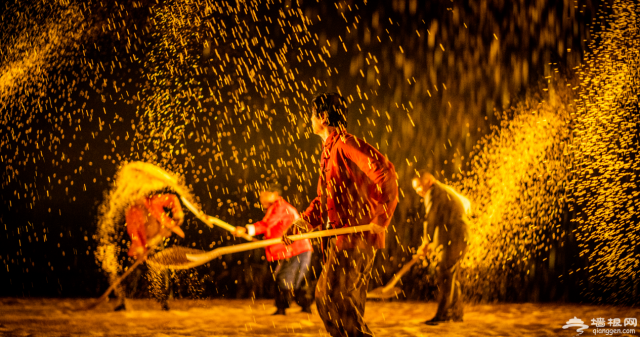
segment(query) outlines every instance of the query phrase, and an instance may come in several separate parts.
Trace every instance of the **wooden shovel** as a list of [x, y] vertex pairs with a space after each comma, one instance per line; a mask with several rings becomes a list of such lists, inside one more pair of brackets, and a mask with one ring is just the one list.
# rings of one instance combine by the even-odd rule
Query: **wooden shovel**
[[[207, 215], [200, 210], [194, 205], [185, 198], [181, 196], [181, 200], [186, 207], [199, 219], [207, 225], [212, 228], [214, 225], [224, 229], [232, 233], [235, 232], [235, 227], [217, 218]], [[249, 241], [256, 241], [254, 238], [245, 233], [239, 237], [241, 237]]]
[[399, 281], [401, 277], [409, 271], [414, 264], [420, 261], [420, 258], [416, 257], [407, 263], [394, 275], [392, 280], [388, 282], [385, 286], [377, 288], [367, 293], [367, 299], [387, 299], [396, 296], [401, 293], [402, 293], [402, 289], [394, 286]]
[[[372, 299], [386, 299], [391, 298], [398, 295], [398, 294], [402, 293], [402, 289], [394, 286], [399, 281], [401, 277], [409, 271], [413, 265], [420, 261], [422, 259], [419, 257], [415, 257], [406, 264], [394, 275], [392, 280], [388, 282], [385, 286], [377, 288], [367, 293], [367, 298]], [[437, 247], [438, 230], [438, 227], [436, 227], [434, 234], [434, 241]], [[429, 256], [429, 261], [433, 261], [433, 258]]]
[[[156, 254], [147, 260], [148, 264], [155, 268], [188, 269], [204, 264], [220, 256], [233, 253], [251, 250], [265, 247], [280, 243], [282, 243], [282, 238], [276, 238], [265, 240], [223, 247], [218, 248], [208, 252], [195, 250], [183, 247], [176, 246], [168, 248]], [[288, 236], [291, 241], [294, 241], [324, 237], [363, 232], [371, 230], [373, 225], [361, 225], [363, 226], [348, 227], [337, 229], [311, 232], [303, 234]]]
[[94, 308], [108, 298], [108, 296], [127, 276], [141, 264], [145, 261], [150, 252], [164, 239], [162, 236], [158, 235], [148, 243], [148, 249], [141, 257], [136, 260], [134, 264], [129, 267], [121, 276], [112, 283], [108, 289], [104, 292], [102, 296], [93, 302], [77, 310], [89, 310]]

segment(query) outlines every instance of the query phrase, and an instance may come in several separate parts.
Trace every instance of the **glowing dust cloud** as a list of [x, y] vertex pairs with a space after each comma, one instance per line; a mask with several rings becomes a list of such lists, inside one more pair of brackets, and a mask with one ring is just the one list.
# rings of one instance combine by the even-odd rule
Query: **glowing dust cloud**
[[[466, 275], [467, 295], [472, 298], [489, 298], [505, 291], [505, 282], [517, 276], [526, 275], [537, 267], [535, 257], [543, 254], [548, 257], [550, 251], [565, 234], [560, 225], [560, 217], [566, 203], [565, 188], [568, 177], [568, 155], [564, 150], [570, 135], [570, 115], [574, 110], [570, 103], [571, 91], [566, 89], [566, 84], [559, 85], [555, 82], [544, 90], [552, 91], [543, 96], [546, 100], [531, 98], [502, 113], [500, 126], [478, 144], [472, 156], [470, 168], [461, 181], [454, 184], [471, 200], [472, 212], [468, 252], [461, 264]], [[562, 89], [559, 95], [556, 86]]]
[[571, 189], [578, 228], [576, 235], [581, 247], [580, 255], [589, 259], [588, 273], [589, 281], [594, 285], [585, 288], [589, 298], [598, 302], [625, 302], [632, 298], [640, 264], [640, 252], [637, 247], [640, 243], [640, 183], [640, 112], [639, 105], [640, 83], [640, 6], [635, 1], [614, 1], [610, 15], [600, 23], [601, 28], [585, 59], [585, 65], [581, 70], [580, 108], [576, 117], [576, 127], [573, 144], [575, 156], [574, 175], [571, 184]]
[[[95, 253], [98, 263], [113, 281], [122, 270], [124, 264], [119, 259], [122, 247], [119, 243], [125, 236], [126, 230], [124, 220], [124, 214], [127, 208], [139, 200], [155, 193], [167, 190], [172, 191], [192, 202], [194, 199], [189, 190], [179, 178], [166, 171], [157, 174], [158, 169], [151, 164], [139, 162], [125, 163], [119, 170], [110, 190], [106, 195], [100, 210], [97, 233], [98, 239], [98, 245]], [[155, 280], [163, 275], [156, 275]], [[151, 283], [157, 285], [159, 280]]]

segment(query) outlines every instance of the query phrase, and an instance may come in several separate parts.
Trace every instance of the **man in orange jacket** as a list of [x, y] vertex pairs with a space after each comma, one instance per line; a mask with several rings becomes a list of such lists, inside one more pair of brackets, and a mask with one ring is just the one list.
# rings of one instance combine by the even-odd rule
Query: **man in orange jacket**
[[[269, 262], [277, 261], [277, 266], [274, 272], [278, 288], [275, 304], [278, 310], [273, 315], [285, 315], [285, 309], [289, 308], [291, 297], [295, 296], [297, 301], [302, 307], [303, 312], [311, 313], [310, 306], [312, 302], [303, 298], [302, 290], [303, 282], [308, 271], [311, 259], [312, 249], [309, 239], [294, 242], [292, 245], [286, 246], [282, 244], [277, 244], [266, 247], [266, 257]], [[246, 233], [251, 236], [264, 234], [266, 239], [277, 238], [281, 237], [294, 221], [300, 218], [296, 209], [281, 197], [282, 189], [279, 184], [273, 184], [260, 194], [260, 202], [266, 211], [264, 218], [260, 221], [243, 227], [236, 227], [235, 235], [239, 236]]]
[[184, 233], [180, 227], [183, 221], [184, 215], [179, 200], [176, 195], [169, 193], [157, 194], [139, 200], [133, 205], [128, 208], [125, 215], [127, 231], [131, 239], [131, 245], [127, 255], [140, 259], [147, 252], [149, 240], [169, 237], [172, 232], [184, 238]]
[[[131, 239], [131, 244], [128, 251], [128, 255], [137, 259], [146, 258], [147, 251], [157, 245], [161, 239], [171, 236], [172, 232], [184, 238], [184, 233], [180, 227], [183, 221], [184, 215], [178, 198], [175, 194], [169, 193], [160, 193], [139, 199], [132, 205], [127, 208], [125, 215], [127, 231]], [[169, 310], [168, 303], [168, 274], [165, 273], [161, 275], [156, 275], [160, 278], [161, 290], [153, 293], [154, 295], [161, 304], [163, 310]], [[119, 303], [115, 309], [117, 311], [125, 309], [125, 300], [124, 291], [121, 287], [117, 287], [116, 292]]]

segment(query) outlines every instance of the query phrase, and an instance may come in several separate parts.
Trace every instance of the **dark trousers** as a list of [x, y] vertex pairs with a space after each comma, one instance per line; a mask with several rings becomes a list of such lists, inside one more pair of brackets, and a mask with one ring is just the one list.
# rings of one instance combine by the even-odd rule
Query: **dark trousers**
[[364, 249], [352, 249], [337, 251], [335, 239], [331, 239], [326, 252], [326, 256], [316, 289], [316, 303], [318, 311], [328, 333], [334, 337], [374, 336], [364, 321], [366, 294], [375, 256], [375, 250], [371, 247]]
[[[171, 271], [165, 268], [161, 269], [157, 269], [149, 268], [146, 264], [139, 267], [139, 272], [134, 271], [129, 277], [131, 279], [124, 280], [129, 284], [138, 284], [142, 282], [140, 279], [145, 277], [145, 273], [149, 282], [151, 294], [154, 299], [162, 305], [166, 305], [167, 301], [171, 295], [170, 282], [171, 284]], [[122, 283], [115, 287], [114, 292], [116, 294], [117, 300], [116, 305], [124, 305], [126, 294], [125, 288]], [[115, 274], [111, 274], [110, 277], [111, 282], [114, 282], [119, 276]]]
[[278, 289], [275, 302], [277, 309], [284, 309], [289, 308], [291, 299], [295, 297], [297, 302], [303, 307], [309, 307], [312, 302], [297, 298], [305, 295], [300, 292], [306, 284], [305, 277], [310, 268], [311, 256], [312, 252], [308, 251], [287, 259], [277, 261], [277, 266], [274, 272]]
[[461, 288], [459, 281], [457, 280], [458, 274], [458, 264], [457, 264], [450, 268], [444, 268], [444, 266], [437, 266], [437, 285], [439, 289], [438, 305], [437, 312], [435, 316], [435, 320], [440, 321], [446, 321], [450, 320], [455, 321], [463, 321], [463, 302]]
[[436, 270], [436, 282], [439, 289], [438, 304], [437, 312], [434, 318], [439, 321], [463, 321], [463, 298], [460, 283], [458, 280], [460, 260], [465, 256], [467, 246], [466, 241], [461, 239], [451, 240], [451, 243], [443, 247], [442, 255], [442, 259], [438, 264]]
[[163, 305], [166, 305], [169, 298], [171, 294], [170, 283], [171, 275], [171, 271], [167, 269], [156, 270], [152, 268], [149, 268], [148, 274], [147, 274], [151, 284], [150, 289], [153, 297], [157, 301]]

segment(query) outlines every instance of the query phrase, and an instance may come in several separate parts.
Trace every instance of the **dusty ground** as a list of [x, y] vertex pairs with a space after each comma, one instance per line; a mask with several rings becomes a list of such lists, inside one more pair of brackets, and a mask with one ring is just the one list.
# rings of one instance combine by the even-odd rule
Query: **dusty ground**
[[[124, 312], [111, 312], [113, 303], [105, 303], [91, 311], [74, 311], [79, 307], [88, 303], [89, 299], [25, 299], [5, 298], [0, 300], [0, 336], [323, 336], [325, 331], [316, 311], [310, 315], [301, 312], [298, 306], [288, 310], [287, 316], [270, 316], [275, 310], [272, 300], [182, 300], [170, 301], [171, 312], [161, 311], [159, 305], [151, 300], [128, 300], [129, 310]], [[451, 323], [428, 327], [422, 323], [435, 313], [436, 303], [408, 302], [368, 302], [365, 318], [376, 336], [576, 336], [576, 328], [563, 330], [562, 326], [574, 316], [591, 325], [582, 335], [593, 335], [591, 318], [640, 318], [640, 308], [553, 304], [503, 304], [466, 306], [464, 323]], [[640, 335], [639, 327], [635, 335]], [[619, 333], [613, 336], [624, 336]]]

